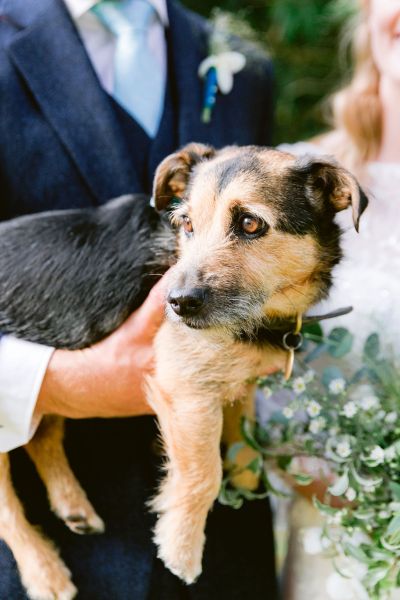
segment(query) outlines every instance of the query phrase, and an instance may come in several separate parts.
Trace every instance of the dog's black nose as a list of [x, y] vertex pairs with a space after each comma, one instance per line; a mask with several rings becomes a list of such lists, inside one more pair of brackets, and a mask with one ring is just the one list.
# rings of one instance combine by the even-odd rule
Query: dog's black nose
[[206, 290], [203, 288], [194, 288], [190, 289], [173, 289], [170, 293], [167, 299], [168, 302], [175, 313], [181, 316], [190, 316], [198, 314], [204, 305], [206, 300], [207, 294]]

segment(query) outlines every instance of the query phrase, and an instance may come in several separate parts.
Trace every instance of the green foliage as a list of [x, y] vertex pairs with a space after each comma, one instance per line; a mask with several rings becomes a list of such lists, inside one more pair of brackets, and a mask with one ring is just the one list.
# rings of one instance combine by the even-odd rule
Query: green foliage
[[274, 143], [298, 141], [309, 138], [326, 128], [323, 112], [322, 100], [336, 89], [348, 69], [346, 65], [341, 65], [338, 56], [339, 36], [342, 28], [354, 11], [354, 2], [349, 0], [254, 0], [244, 3], [239, 0], [204, 0], [201, 4], [192, 0], [182, 0], [186, 6], [209, 17], [217, 7], [232, 14], [237, 21], [250, 25], [260, 43], [269, 53], [274, 61], [276, 82], [276, 114]]
[[351, 350], [353, 341], [353, 335], [346, 329], [341, 327], [337, 327], [332, 330], [329, 335], [328, 339], [331, 344], [328, 348], [328, 351], [331, 356], [335, 358], [341, 358], [347, 354]]
[[[329, 465], [331, 475], [323, 499], [314, 498], [314, 503], [323, 516], [324, 523], [321, 533], [327, 554], [333, 558], [339, 575], [341, 569], [357, 578], [367, 597], [378, 600], [386, 600], [388, 591], [400, 585], [400, 365], [382, 350], [378, 334], [373, 333], [366, 339], [362, 354], [363, 363], [357, 371], [357, 376], [352, 375], [351, 351], [354, 338], [347, 329], [336, 327], [324, 337], [318, 329], [308, 327], [304, 333], [309, 338], [305, 356], [296, 358], [293, 379], [287, 382], [279, 373], [257, 381], [265, 393], [265, 402], [274, 407], [267, 422], [255, 423], [245, 419], [242, 424], [243, 441], [259, 454], [245, 467], [259, 476], [260, 486], [256, 493], [233, 488], [230, 484], [230, 473], [225, 477], [221, 493], [222, 502], [237, 506], [243, 501], [276, 492], [268, 477], [269, 470], [279, 468], [299, 485], [307, 485], [324, 473], [308, 472], [304, 458], [310, 456], [319, 458]], [[316, 354], [313, 345], [323, 348], [319, 358], [324, 363], [314, 372], [303, 359]], [[340, 500], [340, 508], [332, 507], [332, 498]], [[236, 444], [231, 450], [229, 456], [235, 458]]]

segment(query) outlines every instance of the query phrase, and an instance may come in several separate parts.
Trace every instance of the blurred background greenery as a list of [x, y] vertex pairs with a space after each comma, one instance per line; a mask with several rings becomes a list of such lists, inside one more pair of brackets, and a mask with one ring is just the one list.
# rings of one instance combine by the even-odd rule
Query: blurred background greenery
[[245, 3], [240, 0], [202, 0], [201, 3], [195, 0], [183, 0], [184, 4], [189, 8], [208, 17], [212, 16], [214, 10], [218, 8], [231, 14], [240, 22], [250, 26], [260, 44], [264, 46], [272, 58], [275, 66], [276, 90], [276, 103], [274, 143], [290, 142], [309, 138], [327, 128], [324, 99], [337, 88], [349, 72], [349, 57], [346, 51], [339, 52], [341, 33], [354, 11], [354, 0], [251, 0]]

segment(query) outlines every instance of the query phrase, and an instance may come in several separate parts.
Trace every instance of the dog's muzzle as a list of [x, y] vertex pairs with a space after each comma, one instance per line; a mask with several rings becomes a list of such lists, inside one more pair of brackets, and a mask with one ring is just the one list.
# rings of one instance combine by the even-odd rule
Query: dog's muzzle
[[182, 288], [171, 290], [168, 296], [167, 301], [175, 313], [181, 317], [188, 317], [197, 316], [203, 309], [207, 302], [208, 296], [208, 292], [206, 288]]

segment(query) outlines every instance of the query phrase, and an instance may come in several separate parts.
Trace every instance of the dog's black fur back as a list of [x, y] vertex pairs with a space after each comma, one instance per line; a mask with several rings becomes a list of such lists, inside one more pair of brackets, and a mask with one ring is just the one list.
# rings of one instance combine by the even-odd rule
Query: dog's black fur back
[[166, 233], [159, 214], [150, 206], [148, 196], [137, 195], [118, 198], [99, 208], [57, 211], [22, 217], [0, 224], [0, 332], [60, 348], [76, 349], [86, 347], [100, 340], [119, 326], [144, 300], [149, 291], [169, 265], [174, 248], [174, 235]]

